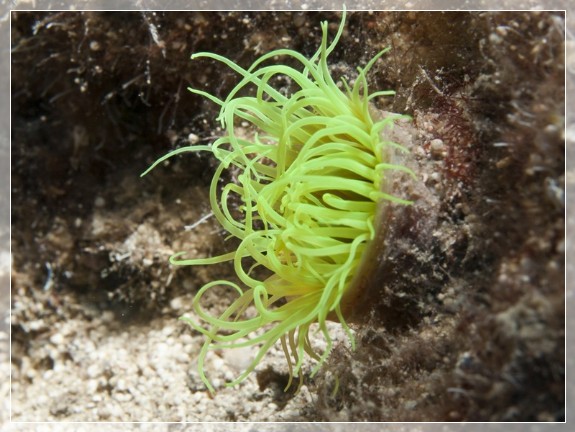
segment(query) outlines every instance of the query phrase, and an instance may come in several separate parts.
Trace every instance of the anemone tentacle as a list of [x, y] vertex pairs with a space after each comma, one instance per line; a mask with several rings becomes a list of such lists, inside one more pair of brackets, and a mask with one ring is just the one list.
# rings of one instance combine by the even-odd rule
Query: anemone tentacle
[[[235, 270], [244, 287], [229, 281], [212, 281], [199, 290], [193, 302], [194, 315], [181, 318], [206, 338], [198, 362], [200, 376], [210, 391], [215, 391], [203, 370], [207, 353], [214, 349], [261, 345], [251, 364], [230, 385], [236, 384], [246, 378], [273, 345], [280, 340], [288, 363], [290, 377], [300, 375], [306, 354], [318, 363], [311, 373], [316, 373], [328, 357], [333, 341], [326, 324], [329, 316], [336, 317], [354, 345], [353, 336], [341, 311], [340, 301], [346, 294], [361, 263], [362, 256], [375, 235], [374, 221], [378, 205], [385, 201], [406, 204], [410, 202], [382, 191], [387, 170], [398, 170], [411, 173], [408, 168], [391, 163], [384, 157], [389, 151], [403, 149], [400, 145], [381, 138], [382, 132], [401, 115], [375, 120], [370, 113], [369, 101], [374, 97], [394, 95], [393, 91], [380, 91], [369, 94], [366, 74], [388, 49], [381, 51], [363, 68], [358, 68], [358, 76], [351, 87], [344, 81], [341, 90], [330, 75], [327, 60], [342, 35], [346, 15], [344, 10], [337, 34], [329, 46], [327, 23], [323, 21], [321, 46], [310, 59], [290, 49], [279, 49], [263, 55], [246, 70], [221, 55], [203, 52], [192, 55], [192, 59], [207, 58], [221, 62], [240, 75], [240, 81], [224, 100], [203, 91], [191, 88], [191, 92], [207, 98], [220, 106], [219, 119], [226, 133], [210, 146], [190, 146], [175, 150], [154, 163], [147, 172], [168, 158], [186, 152], [211, 151], [220, 162], [210, 186], [210, 200], [214, 215], [225, 230], [242, 241], [237, 250], [212, 258], [182, 259], [183, 252], [172, 256], [171, 263], [181, 265], [204, 265], [233, 260]], [[214, 316], [200, 306], [206, 292], [218, 286], [230, 286], [238, 296], [220, 316]], [[314, 322], [325, 339], [327, 348], [319, 355], [311, 346], [309, 333]], [[278, 76], [289, 77], [297, 90], [286, 96], [272, 86], [272, 80]], [[250, 123], [257, 132], [252, 140], [237, 137], [235, 127], [239, 120]], [[219, 186], [225, 170], [233, 166], [241, 170], [237, 183]], [[281, 64], [263, 65], [268, 61], [285, 55], [300, 63], [302, 70]], [[241, 200], [240, 217], [234, 217], [227, 204], [233, 194]], [[270, 270], [272, 275], [261, 281], [252, 274], [257, 266]], [[248, 271], [244, 266], [247, 256], [253, 259]], [[256, 313], [246, 317], [246, 312], [251, 306]], [[251, 88], [251, 96], [238, 96]]]

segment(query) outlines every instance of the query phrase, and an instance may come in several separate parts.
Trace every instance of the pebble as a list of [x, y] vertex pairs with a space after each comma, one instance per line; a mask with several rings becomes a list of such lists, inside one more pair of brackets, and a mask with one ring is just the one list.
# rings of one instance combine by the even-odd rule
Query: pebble
[[93, 51], [97, 51], [101, 50], [101, 46], [99, 42], [97, 41], [91, 41], [89, 45], [90, 49]]
[[176, 297], [170, 301], [170, 305], [171, 309], [178, 311], [182, 309], [183, 307], [183, 301], [182, 297]]
[[98, 377], [102, 374], [103, 368], [102, 370], [102, 365], [99, 363], [93, 363], [88, 367], [86, 371], [89, 378], [94, 378]]
[[127, 390], [127, 387], [126, 383], [124, 379], [120, 378], [117, 383], [116, 385], [116, 389], [120, 391], [124, 391]]
[[443, 157], [444, 155], [445, 147], [444, 142], [440, 139], [432, 139], [430, 143], [430, 149], [432, 156], [437, 158], [439, 157]]
[[194, 134], [195, 133], [190, 133], [188, 136], [188, 141], [190, 144], [194, 144], [198, 142], [199, 140], [199, 139], [198, 135]]
[[109, 418], [111, 415], [111, 413], [107, 405], [106, 406], [100, 407], [96, 409], [96, 414], [99, 418], [104, 420]]
[[116, 392], [113, 395], [113, 397], [116, 401], [121, 402], [127, 402], [133, 399], [133, 395], [131, 393], [127, 392]]

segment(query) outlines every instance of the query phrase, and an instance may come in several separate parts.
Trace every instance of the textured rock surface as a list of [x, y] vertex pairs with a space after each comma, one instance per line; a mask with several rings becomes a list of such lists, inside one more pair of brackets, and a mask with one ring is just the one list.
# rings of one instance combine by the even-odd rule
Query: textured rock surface
[[[208, 156], [178, 158], [141, 181], [138, 176], [159, 154], [190, 142], [207, 142], [220, 132], [214, 120], [215, 106], [184, 91], [188, 85], [225, 95], [237, 79], [225, 67], [208, 61], [189, 62], [189, 54], [202, 49], [217, 52], [247, 66], [256, 56], [278, 47], [289, 47], [310, 55], [319, 44], [319, 21], [326, 19], [336, 28], [338, 13], [184, 13], [16, 12], [12, 17], [12, 414], [14, 420], [159, 421], [462, 421], [562, 420], [564, 415], [564, 149], [564, 16], [560, 13], [350, 13], [343, 40], [330, 59], [334, 75], [353, 78], [355, 69], [387, 45], [394, 49], [370, 74], [372, 89], [397, 89], [396, 98], [376, 101], [377, 108], [413, 116], [412, 163], [418, 170], [418, 205], [400, 210], [390, 225], [384, 256], [387, 269], [370, 289], [370, 306], [355, 328], [359, 347], [352, 353], [342, 341], [316, 379], [307, 378], [300, 394], [282, 392], [288, 377], [281, 350], [274, 350], [247, 381], [232, 390], [221, 386], [251, 354], [250, 350], [212, 353], [206, 367], [221, 387], [216, 398], [210, 400], [195, 371], [194, 360], [203, 339], [175, 320], [189, 309], [194, 293], [204, 282], [233, 275], [230, 266], [172, 269], [166, 259], [173, 251], [186, 250], [203, 257], [230, 248], [212, 218], [190, 230], [183, 229], [209, 214], [207, 187], [214, 165]], [[339, 391], [333, 396], [334, 377], [339, 376]], [[213, 308], [226, 298], [213, 298]]]

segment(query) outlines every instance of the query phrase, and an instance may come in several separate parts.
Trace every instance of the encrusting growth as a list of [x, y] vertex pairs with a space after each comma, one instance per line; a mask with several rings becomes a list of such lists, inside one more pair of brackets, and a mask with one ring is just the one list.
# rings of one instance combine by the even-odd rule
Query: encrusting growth
[[[309, 59], [294, 50], [279, 49], [259, 57], [247, 71], [228, 59], [213, 53], [192, 54], [192, 59], [204, 57], [220, 61], [239, 74], [241, 80], [224, 100], [203, 91], [190, 88], [191, 92], [206, 97], [221, 107], [219, 119], [226, 134], [210, 145], [196, 145], [177, 149], [157, 160], [143, 175], [168, 158], [184, 152], [210, 151], [220, 162], [210, 186], [210, 200], [213, 212], [222, 227], [241, 241], [238, 249], [217, 257], [198, 259], [183, 259], [184, 251], [173, 255], [169, 262], [178, 265], [203, 265], [232, 261], [241, 285], [223, 280], [212, 281], [199, 290], [193, 302], [194, 315], [180, 318], [207, 338], [198, 358], [199, 374], [210, 391], [215, 391], [204, 373], [204, 361], [209, 350], [259, 345], [259, 351], [247, 369], [227, 385], [235, 385], [246, 378], [271, 347], [279, 341], [285, 353], [291, 377], [300, 375], [306, 354], [318, 362], [311, 374], [316, 373], [331, 352], [332, 340], [326, 324], [328, 319], [340, 322], [353, 346], [354, 340], [341, 309], [341, 302], [352, 290], [354, 276], [359, 269], [366, 248], [375, 237], [377, 209], [381, 202], [410, 203], [383, 191], [386, 170], [401, 170], [413, 175], [407, 167], [389, 163], [385, 156], [394, 150], [405, 151], [403, 147], [382, 137], [401, 115], [390, 115], [376, 122], [370, 113], [370, 100], [375, 97], [393, 95], [394, 91], [380, 91], [369, 94], [366, 75], [373, 65], [387, 50], [380, 52], [363, 68], [358, 68], [358, 76], [351, 87], [343, 80], [340, 90], [328, 71], [327, 58], [341, 38], [345, 22], [345, 10], [334, 41], [328, 45], [328, 23], [321, 22], [322, 38], [320, 49]], [[231, 287], [238, 296], [220, 316], [214, 316], [202, 308], [201, 301], [206, 292], [218, 286]], [[286, 96], [272, 86], [271, 81], [278, 76], [287, 76], [298, 90]], [[309, 336], [312, 326], [324, 335], [326, 347], [323, 353], [317, 353], [311, 345]], [[252, 124], [255, 134], [251, 140], [235, 135], [234, 126], [238, 120]], [[283, 64], [265, 64], [279, 56], [291, 57], [301, 64], [301, 71]], [[224, 171], [233, 168], [240, 170], [236, 182], [218, 186]], [[234, 218], [227, 204], [234, 195], [239, 198], [241, 218]], [[253, 269], [262, 266], [271, 274], [262, 281], [253, 276]]]

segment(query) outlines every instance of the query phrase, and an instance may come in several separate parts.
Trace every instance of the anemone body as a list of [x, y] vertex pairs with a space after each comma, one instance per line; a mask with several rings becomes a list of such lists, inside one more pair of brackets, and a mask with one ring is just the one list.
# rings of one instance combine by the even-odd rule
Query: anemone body
[[[167, 158], [183, 152], [210, 151], [220, 162], [210, 187], [210, 199], [213, 212], [222, 227], [241, 241], [238, 249], [221, 256], [202, 259], [182, 259], [183, 252], [172, 256], [171, 262], [180, 265], [203, 265], [232, 260], [241, 284], [221, 280], [209, 283], [199, 290], [193, 304], [195, 315], [181, 318], [207, 338], [198, 358], [200, 376], [209, 389], [214, 390], [203, 371], [205, 357], [209, 350], [257, 345], [259, 350], [249, 367], [229, 385], [237, 384], [245, 378], [274, 344], [280, 341], [286, 355], [291, 377], [300, 375], [306, 354], [317, 361], [314, 374], [329, 355], [333, 343], [326, 324], [328, 318], [341, 322], [353, 346], [353, 337], [342, 313], [341, 302], [352, 289], [352, 281], [370, 241], [375, 237], [375, 220], [378, 206], [382, 201], [408, 203], [384, 192], [385, 170], [408, 170], [386, 162], [385, 154], [402, 147], [381, 137], [399, 115], [375, 121], [370, 114], [369, 100], [375, 96], [392, 95], [392, 91], [368, 93], [366, 73], [386, 50], [379, 53], [363, 69], [358, 67], [358, 75], [352, 87], [342, 80], [342, 89], [336, 85], [328, 70], [327, 58], [341, 36], [345, 21], [345, 11], [333, 43], [327, 44], [327, 22], [321, 23], [322, 43], [310, 60], [293, 50], [279, 49], [262, 56], [246, 70], [224, 57], [211, 53], [193, 54], [192, 59], [204, 57], [220, 61], [238, 73], [241, 79], [224, 101], [198, 89], [188, 89], [209, 99], [221, 107], [219, 119], [226, 133], [210, 146], [192, 146], [178, 149], [159, 159], [150, 169]], [[238, 296], [220, 316], [214, 316], [202, 308], [201, 301], [206, 291], [222, 285], [233, 288]], [[310, 345], [309, 334], [313, 325], [323, 334], [327, 347], [320, 355]], [[288, 77], [296, 89], [287, 97], [269, 83], [279, 76]], [[238, 121], [249, 122], [255, 132], [252, 139], [237, 136], [234, 128]], [[219, 187], [224, 170], [239, 169], [238, 181]], [[277, 57], [290, 57], [301, 65], [301, 69], [267, 62]], [[234, 195], [241, 202], [240, 217], [234, 217], [227, 204]], [[262, 280], [253, 276], [253, 268], [263, 266], [270, 276]], [[244, 313], [252, 307], [252, 315]]]

